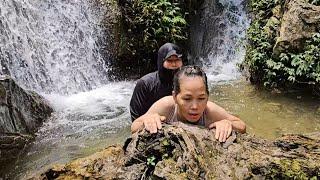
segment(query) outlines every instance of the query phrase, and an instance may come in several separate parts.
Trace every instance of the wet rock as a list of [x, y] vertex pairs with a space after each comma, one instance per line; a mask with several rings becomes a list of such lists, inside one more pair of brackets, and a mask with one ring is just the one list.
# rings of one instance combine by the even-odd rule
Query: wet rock
[[133, 135], [128, 139], [123, 147], [117, 146], [111, 146], [102, 151], [88, 157], [76, 160], [65, 165], [56, 166], [37, 176], [30, 179], [139, 179], [253, 179], [302, 179], [319, 178], [320, 174], [320, 132], [315, 133], [308, 135], [286, 135], [273, 142], [257, 138], [248, 134], [237, 134], [235, 138], [229, 141], [229, 145], [225, 146], [214, 139], [214, 130], [209, 130], [190, 125], [178, 124], [177, 126], [165, 125], [163, 129], [157, 134], [153, 134], [143, 131]]
[[[35, 93], [30, 91], [26, 91], [20, 87], [8, 76], [1, 76], [0, 79], [0, 169], [2, 170], [6, 163], [11, 161], [17, 157], [19, 153], [23, 148], [26, 143], [31, 139], [33, 134], [46, 118], [50, 116], [52, 109], [48, 104], [43, 97]], [[1, 176], [1, 170], [0, 173]]]
[[20, 151], [24, 148], [24, 146], [28, 141], [32, 139], [32, 136], [20, 134], [21, 133], [0, 133], [0, 166], [3, 170], [2, 164], [3, 164], [7, 162], [11, 162], [16, 159], [19, 155]]
[[277, 39], [276, 43], [274, 47], [273, 52], [275, 55], [279, 55], [281, 52], [285, 52], [289, 50], [293, 50], [300, 51], [303, 49], [305, 40], [312, 37], [311, 36], [319, 30], [320, 26], [320, 6], [313, 5], [302, 0], [290, 0], [283, 9], [287, 9], [286, 10], [283, 15], [281, 22], [280, 35]]
[[13, 133], [18, 133], [33, 134], [46, 118], [50, 116], [51, 112], [53, 111], [48, 102], [41, 96], [32, 91], [27, 91], [18, 86], [9, 76], [1, 76], [0, 79], [0, 132]]

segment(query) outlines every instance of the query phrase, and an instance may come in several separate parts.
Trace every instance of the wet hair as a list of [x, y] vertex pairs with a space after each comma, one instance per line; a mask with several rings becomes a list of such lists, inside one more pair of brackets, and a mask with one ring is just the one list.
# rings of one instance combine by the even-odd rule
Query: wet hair
[[198, 76], [202, 78], [204, 85], [205, 83], [206, 92], [209, 96], [209, 93], [207, 79], [206, 73], [198, 66], [194, 65], [187, 65], [189, 66], [185, 66], [181, 67], [179, 71], [174, 75], [173, 84], [173, 90], [174, 90], [176, 94], [180, 93], [180, 81], [181, 77], [185, 76], [188, 77], [194, 77]]

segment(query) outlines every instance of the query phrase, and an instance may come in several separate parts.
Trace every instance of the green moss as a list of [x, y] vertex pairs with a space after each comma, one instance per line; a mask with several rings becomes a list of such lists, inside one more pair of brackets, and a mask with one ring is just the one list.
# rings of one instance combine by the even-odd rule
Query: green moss
[[301, 166], [301, 164], [298, 160], [294, 160], [282, 159], [280, 161], [280, 167], [282, 172], [282, 176], [286, 178], [299, 179], [309, 179], [309, 178], [303, 170]]

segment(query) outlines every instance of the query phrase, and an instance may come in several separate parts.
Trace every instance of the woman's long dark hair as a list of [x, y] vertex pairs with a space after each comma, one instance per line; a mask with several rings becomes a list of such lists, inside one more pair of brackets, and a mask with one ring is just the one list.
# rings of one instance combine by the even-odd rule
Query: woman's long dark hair
[[174, 90], [176, 94], [180, 93], [180, 80], [182, 76], [193, 77], [194, 77], [198, 76], [202, 78], [204, 85], [205, 83], [206, 92], [209, 96], [208, 84], [207, 83], [207, 78], [206, 74], [199, 66], [193, 65], [188, 65], [190, 66], [185, 66], [181, 67], [179, 71], [175, 74], [173, 81], [173, 90]]

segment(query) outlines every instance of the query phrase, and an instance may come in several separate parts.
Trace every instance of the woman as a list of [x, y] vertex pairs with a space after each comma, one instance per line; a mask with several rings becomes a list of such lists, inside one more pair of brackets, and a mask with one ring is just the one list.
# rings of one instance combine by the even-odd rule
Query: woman
[[210, 128], [216, 128], [215, 138], [224, 143], [233, 130], [243, 133], [247, 130], [244, 122], [238, 118], [226, 112], [223, 108], [208, 100], [209, 93], [206, 74], [197, 66], [184, 66], [175, 74], [173, 82], [173, 89], [172, 96], [167, 96], [154, 103], [147, 112], [132, 123], [131, 129], [132, 133], [144, 128], [151, 133], [156, 133], [158, 129], [162, 128], [162, 123], [165, 122], [169, 123], [178, 121], [200, 125]]

